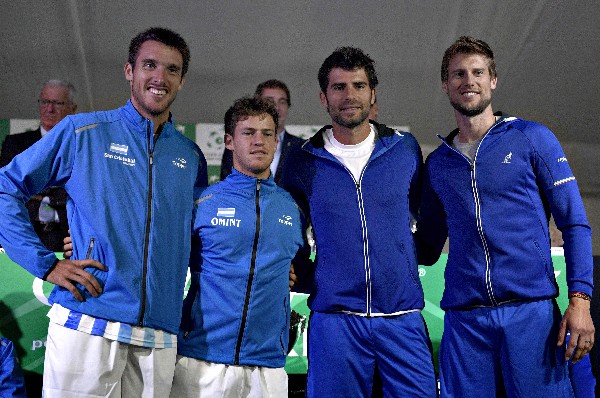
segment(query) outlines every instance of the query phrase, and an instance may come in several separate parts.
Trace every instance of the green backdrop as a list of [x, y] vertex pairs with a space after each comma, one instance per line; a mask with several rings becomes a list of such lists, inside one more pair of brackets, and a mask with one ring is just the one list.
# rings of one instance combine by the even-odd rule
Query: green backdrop
[[[26, 371], [42, 373], [48, 322], [47, 314], [49, 307], [42, 303], [51, 291], [52, 285], [35, 278], [22, 268], [11, 261], [0, 248], [0, 266], [2, 278], [0, 285], [0, 335], [9, 338], [15, 343], [22, 366]], [[443, 291], [443, 276], [447, 257], [445, 253], [433, 267], [419, 267], [419, 274], [424, 289], [426, 302], [423, 314], [427, 323], [434, 350], [434, 358], [437, 369], [437, 354], [443, 329], [443, 311], [438, 307]], [[291, 293], [291, 307], [303, 319], [300, 323], [304, 325], [287, 359], [286, 371], [291, 374], [306, 373], [307, 368], [306, 347], [306, 330], [309, 312], [306, 303], [307, 296], [303, 294]], [[562, 294], [558, 299], [558, 303], [563, 312], [568, 302], [567, 295], [564, 256], [553, 256], [555, 272]]]

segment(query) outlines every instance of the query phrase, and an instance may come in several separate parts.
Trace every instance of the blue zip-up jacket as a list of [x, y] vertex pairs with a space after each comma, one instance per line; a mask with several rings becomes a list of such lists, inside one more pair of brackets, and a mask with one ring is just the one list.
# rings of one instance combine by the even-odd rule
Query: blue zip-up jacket
[[5, 398], [27, 398], [23, 373], [17, 359], [16, 350], [14, 349], [14, 345], [11, 341], [0, 336], [0, 397]]
[[73, 115], [65, 118], [43, 138], [0, 170], [0, 241], [11, 259], [39, 278], [44, 278], [57, 261], [55, 254], [43, 247], [30, 223], [25, 205], [30, 196], [50, 186], [64, 186], [68, 194], [67, 209], [74, 249], [72, 259], [92, 258], [104, 264], [109, 271], [88, 268], [104, 288], [99, 298], [92, 297], [82, 286], [78, 286], [85, 300], [79, 303], [67, 289], [57, 286], [50, 295], [51, 302], [93, 317], [177, 333], [180, 322], [181, 305], [189, 256], [193, 203], [201, 188], [207, 185], [206, 162], [200, 148], [176, 130], [171, 120], [164, 125], [157, 141], [153, 139], [153, 124], [138, 113], [129, 101], [125, 106], [115, 110]]
[[513, 301], [528, 301], [558, 297], [558, 288], [553, 271], [548, 224], [550, 212], [563, 235], [567, 270], [567, 283], [569, 290], [592, 294], [593, 272], [591, 233], [577, 184], [560, 144], [550, 130], [537, 123], [496, 113], [501, 117], [490, 129], [480, 142], [473, 162], [450, 144], [459, 131], [455, 129], [427, 159], [421, 210], [417, 236], [428, 242], [432, 256], [429, 263], [436, 260], [448, 235], [450, 239], [449, 256], [445, 271], [445, 289], [441, 303], [442, 309], [461, 309], [484, 306], [489, 307]]
[[419, 278], [415, 247], [411, 231], [411, 215], [417, 212], [422, 155], [418, 143], [411, 134], [395, 131], [383, 125], [372, 122], [376, 130], [376, 144], [368, 162], [357, 182], [346, 167], [324, 148], [324, 132], [332, 126], [326, 126], [304, 144], [297, 158], [288, 160], [292, 169], [286, 174], [284, 186], [292, 195], [305, 214], [309, 214], [316, 243], [315, 273], [308, 303], [311, 310], [328, 313], [345, 312], [366, 316], [390, 315], [424, 308], [424, 296]]
[[284, 367], [288, 345], [290, 308], [289, 296], [289, 274], [291, 261], [303, 244], [301, 219], [298, 208], [289, 194], [275, 184], [273, 177], [262, 181], [234, 170], [226, 179], [207, 188], [196, 203], [191, 262], [192, 279], [190, 289], [184, 303], [182, 325], [178, 338], [178, 354], [215, 363], [272, 367]]

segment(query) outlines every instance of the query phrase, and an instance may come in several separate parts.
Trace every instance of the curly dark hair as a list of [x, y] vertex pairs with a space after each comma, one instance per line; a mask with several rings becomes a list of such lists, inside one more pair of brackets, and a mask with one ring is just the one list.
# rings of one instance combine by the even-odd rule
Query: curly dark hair
[[339, 47], [329, 56], [325, 60], [321, 66], [318, 73], [318, 79], [321, 91], [326, 94], [329, 81], [329, 73], [334, 68], [340, 68], [349, 71], [357, 69], [364, 69], [367, 76], [370, 88], [373, 89], [377, 86], [378, 82], [377, 76], [374, 67], [374, 61], [359, 48], [351, 47]]

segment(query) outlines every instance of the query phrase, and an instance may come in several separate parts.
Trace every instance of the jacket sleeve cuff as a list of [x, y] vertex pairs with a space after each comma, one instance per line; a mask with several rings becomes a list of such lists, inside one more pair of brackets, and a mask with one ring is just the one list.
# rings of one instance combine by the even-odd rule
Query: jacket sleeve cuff
[[[575, 282], [568, 283], [569, 288], [568, 289], [569, 292], [581, 292], [586, 294], [590, 296], [591, 297], [593, 293], [593, 287], [588, 284], [584, 282], [579, 281], [575, 281]], [[568, 292], [563, 292], [566, 293]]]
[[41, 279], [46, 280], [47, 280], [47, 276], [52, 272], [60, 260], [57, 258], [56, 258], [52, 265], [46, 272]]

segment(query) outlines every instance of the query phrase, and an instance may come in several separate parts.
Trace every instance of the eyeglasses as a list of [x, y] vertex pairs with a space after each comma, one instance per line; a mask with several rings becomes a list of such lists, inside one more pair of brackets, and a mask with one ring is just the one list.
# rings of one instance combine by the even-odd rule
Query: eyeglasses
[[46, 107], [50, 105], [52, 105], [56, 108], [60, 109], [65, 107], [66, 106], [71, 104], [67, 102], [57, 101], [55, 101], [43, 99], [38, 99], [38, 103], [40, 107]]

